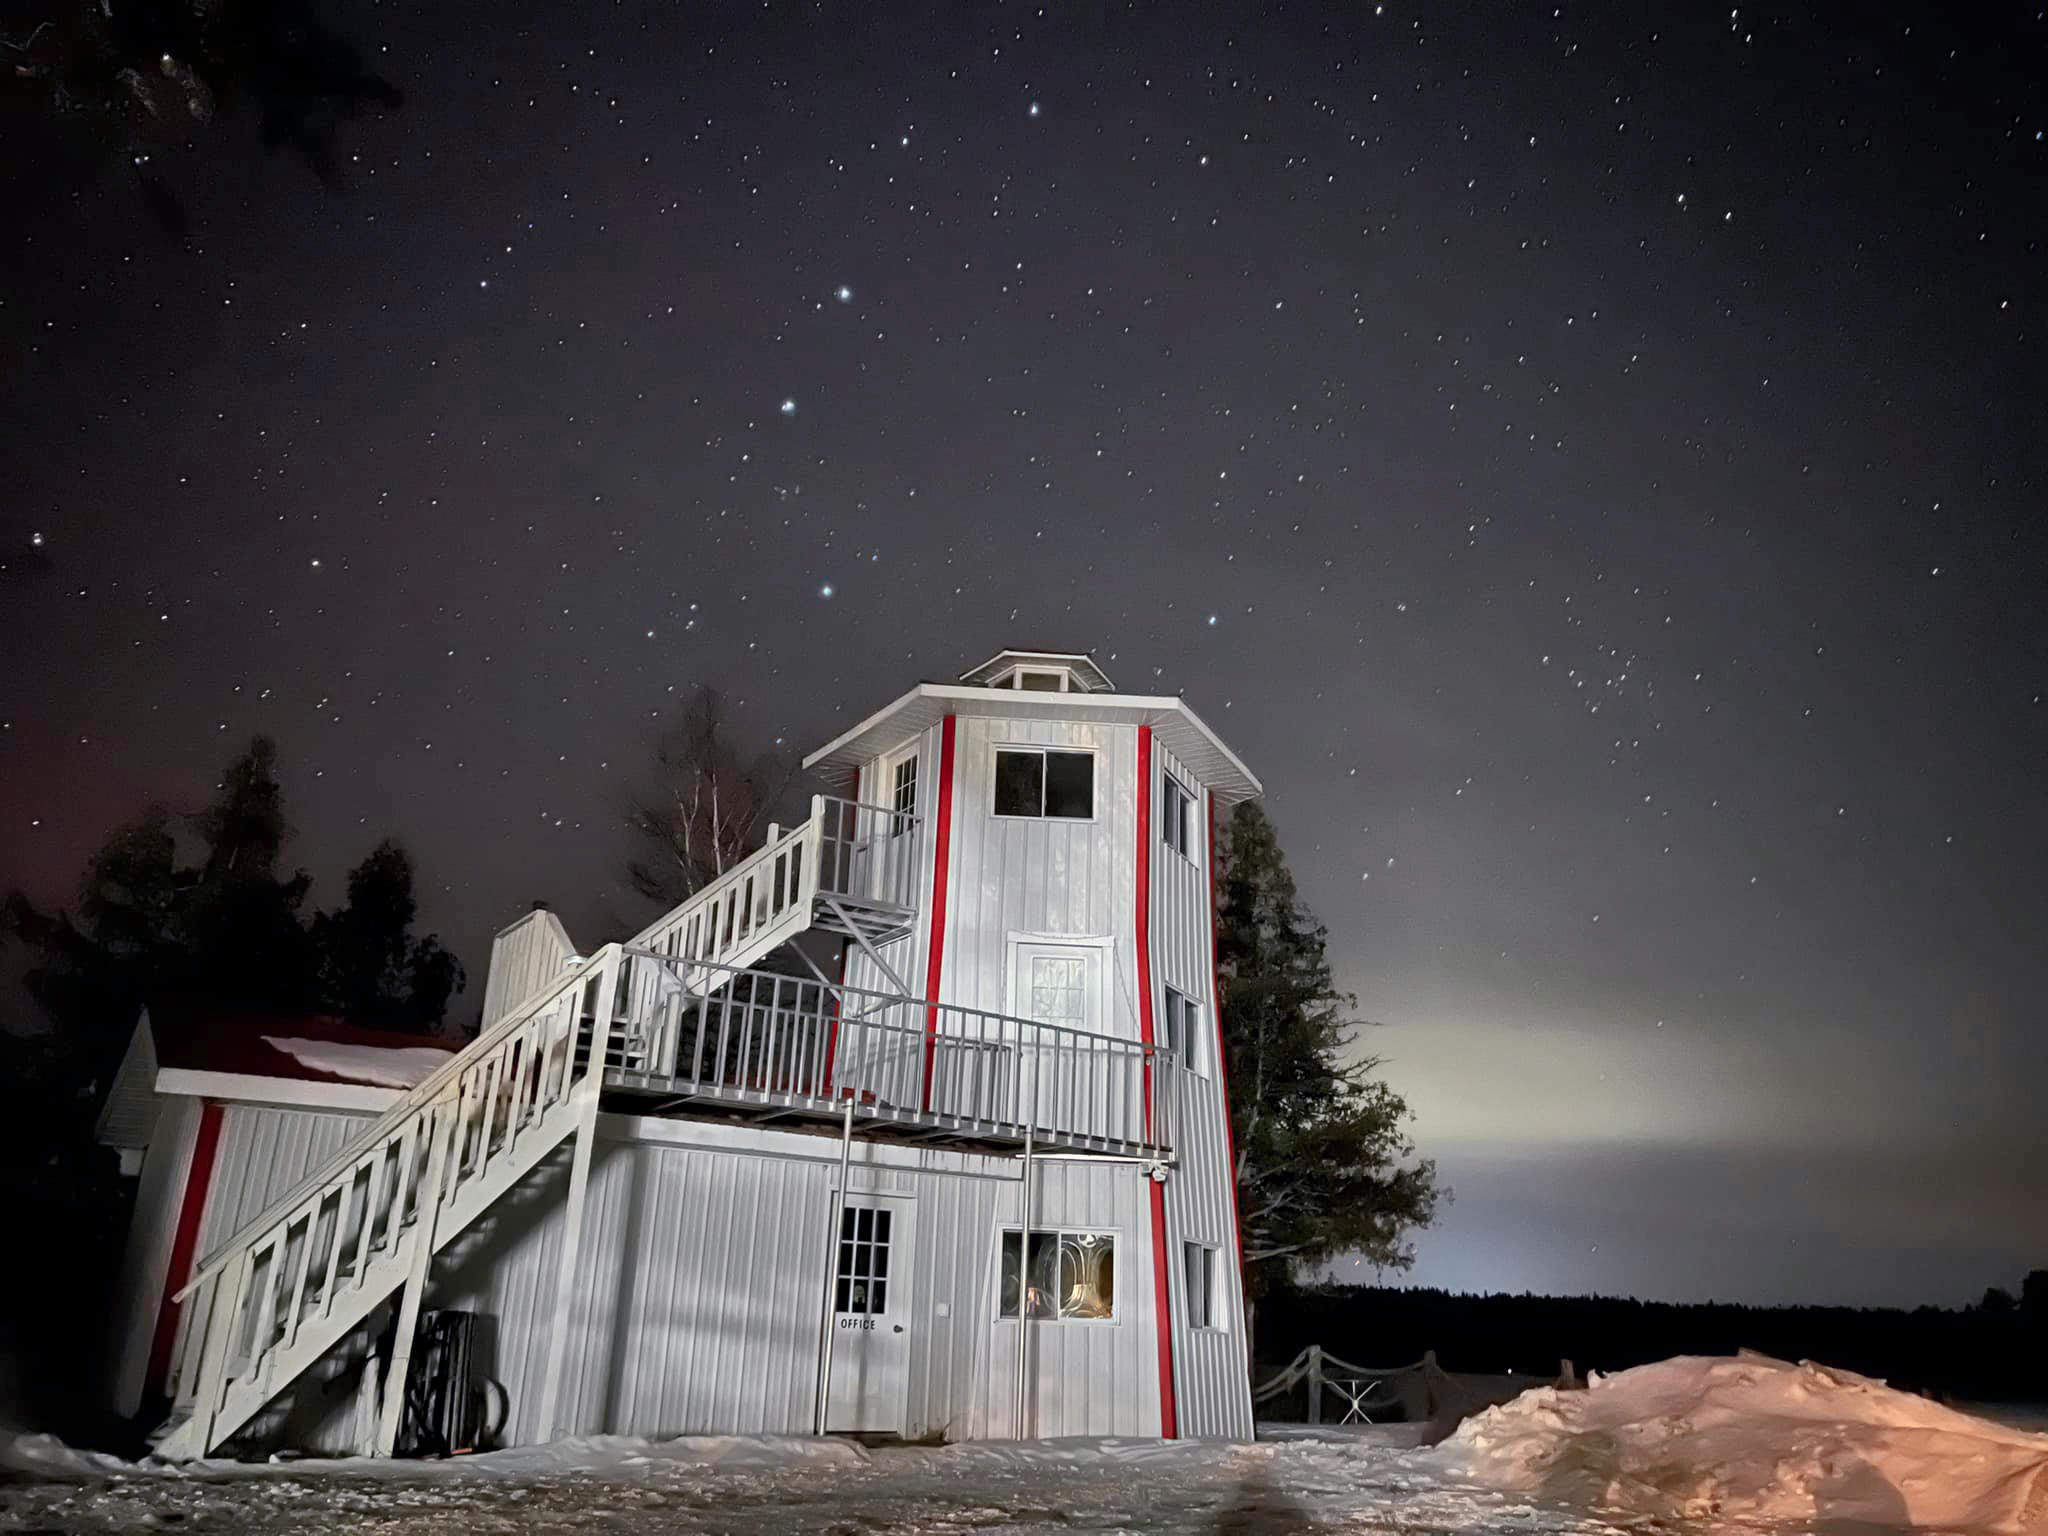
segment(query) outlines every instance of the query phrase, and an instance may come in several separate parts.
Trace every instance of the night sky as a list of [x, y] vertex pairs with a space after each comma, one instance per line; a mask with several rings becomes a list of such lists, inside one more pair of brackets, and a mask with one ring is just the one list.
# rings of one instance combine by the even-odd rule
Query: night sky
[[1670, 1297], [1960, 1303], [2048, 1261], [2048, 526], [2043, 234], [2048, 234], [2048, 20], [2024, 7], [1977, 19], [1627, 5], [1146, 9], [632, 4], [331, 6], [322, 13], [407, 94], [402, 110], [341, 125], [338, 191], [234, 118], [160, 164], [192, 219], [184, 239], [161, 233], [119, 167], [0, 220], [0, 882], [62, 900], [100, 836], [151, 798], [194, 807], [249, 734], [274, 734], [315, 902], [387, 831], [420, 860], [426, 920], [464, 955], [478, 1006], [490, 930], [545, 897], [588, 944], [635, 923], [619, 810], [660, 722], [698, 681], [724, 686], [747, 730], [804, 750], [923, 679], [947, 679], [1004, 644], [1091, 650], [1125, 692], [1182, 692], [1258, 772], [1304, 893], [1457, 1202], [1420, 1245], [1416, 1282]]

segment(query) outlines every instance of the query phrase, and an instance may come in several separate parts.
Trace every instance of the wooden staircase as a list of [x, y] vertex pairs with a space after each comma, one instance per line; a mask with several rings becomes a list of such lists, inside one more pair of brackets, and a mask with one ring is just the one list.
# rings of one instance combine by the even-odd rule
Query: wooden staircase
[[[159, 1457], [183, 1461], [211, 1455], [328, 1353], [373, 1322], [379, 1306], [400, 1298], [372, 1448], [389, 1456], [396, 1442], [413, 1337], [432, 1259], [574, 1136], [557, 1294], [566, 1294], [576, 1257], [593, 1128], [608, 1069], [646, 1067], [650, 1049], [689, 1001], [722, 989], [732, 975], [816, 925], [871, 944], [909, 931], [918, 858], [915, 819], [819, 797], [808, 821], [787, 831], [771, 827], [768, 844], [625, 945], [611, 944], [544, 986], [388, 1109], [337, 1155], [209, 1253], [175, 1299], [186, 1309], [171, 1382], [174, 1410], [154, 1449]], [[561, 1310], [551, 1342], [540, 1420], [553, 1424], [566, 1340]]]

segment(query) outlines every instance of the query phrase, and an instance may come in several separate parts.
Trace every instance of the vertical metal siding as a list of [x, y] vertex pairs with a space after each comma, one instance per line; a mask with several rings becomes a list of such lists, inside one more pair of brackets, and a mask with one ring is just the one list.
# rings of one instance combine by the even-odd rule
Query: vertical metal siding
[[[1250, 1439], [1252, 1431], [1241, 1258], [1233, 1194], [1223, 1073], [1218, 1062], [1214, 986], [1214, 927], [1209, 878], [1214, 850], [1208, 846], [1208, 803], [1205, 788], [1154, 740], [1159, 766], [1151, 792], [1163, 803], [1165, 773], [1173, 772], [1196, 797], [1200, 846], [1193, 861], [1160, 847], [1153, 860], [1151, 925], [1157, 979], [1200, 1003], [1207, 1056], [1203, 1072], [1176, 1070], [1178, 1159], [1166, 1188], [1170, 1294], [1174, 1314], [1175, 1370], [1181, 1430], [1185, 1436]], [[1224, 1329], [1190, 1328], [1183, 1244], [1190, 1241], [1222, 1250]]]
[[[803, 1433], [811, 1427], [816, 1361], [816, 1333], [834, 1168], [830, 1162], [672, 1145], [602, 1140], [593, 1159], [583, 1240], [573, 1285], [562, 1429], [574, 1433]], [[556, 1157], [543, 1183], [548, 1195], [523, 1210], [494, 1214], [452, 1265], [442, 1286], [453, 1303], [496, 1318], [494, 1373], [511, 1399], [510, 1443], [528, 1443], [547, 1434], [535, 1417], [546, 1362], [564, 1214], [560, 1198], [567, 1156]]]
[[333, 1155], [367, 1123], [369, 1116], [343, 1112], [233, 1104], [224, 1106], [221, 1133], [197, 1251], [203, 1257]]
[[[1033, 1230], [1067, 1227], [1117, 1233], [1115, 1319], [1103, 1322], [1034, 1322], [1028, 1326], [1031, 1356], [1028, 1433], [1033, 1436], [1092, 1435], [1157, 1435], [1160, 1431], [1157, 1374], [1156, 1318], [1150, 1259], [1150, 1220], [1144, 1175], [1127, 1165], [1063, 1161], [1040, 1163], [1034, 1176]], [[985, 1319], [985, 1367], [976, 1373], [974, 1398], [965, 1416], [970, 1438], [1011, 1438], [1017, 1434], [1014, 1406], [1020, 1324], [995, 1319], [997, 1231], [1018, 1222], [1021, 1182], [981, 1186], [995, 1197], [977, 1235], [969, 1219], [960, 1237], [967, 1254], [980, 1250], [978, 1284], [978, 1314]]]
[[[945, 946], [942, 995], [947, 1002], [999, 1012], [1016, 1012], [1008, 993], [1008, 939], [1011, 933], [1111, 938], [1110, 1011], [1104, 1030], [1123, 1038], [1138, 1039], [1134, 864], [1137, 728], [1075, 722], [962, 719], [958, 723], [951, 908]], [[1094, 821], [999, 819], [992, 812], [996, 748], [1010, 744], [1094, 750], [1098, 759]]]

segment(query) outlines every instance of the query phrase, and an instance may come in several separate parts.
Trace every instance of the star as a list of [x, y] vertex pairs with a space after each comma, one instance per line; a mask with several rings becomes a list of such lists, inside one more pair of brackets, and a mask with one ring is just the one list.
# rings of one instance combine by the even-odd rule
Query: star
[[797, 402], [792, 398], [784, 398], [779, 407], [780, 413], [786, 416], [793, 416], [797, 410]]

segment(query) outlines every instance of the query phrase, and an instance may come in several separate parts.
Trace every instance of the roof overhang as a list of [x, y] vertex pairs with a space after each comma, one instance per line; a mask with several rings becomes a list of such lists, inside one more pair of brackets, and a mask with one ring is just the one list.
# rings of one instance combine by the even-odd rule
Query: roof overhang
[[1095, 693], [1022, 692], [969, 686], [925, 683], [913, 689], [807, 756], [802, 762], [805, 770], [853, 771], [950, 715], [975, 718], [1078, 721], [1108, 725], [1148, 726], [1189, 771], [1225, 805], [1259, 796], [1263, 789], [1254, 774], [1190, 708], [1178, 698]]

